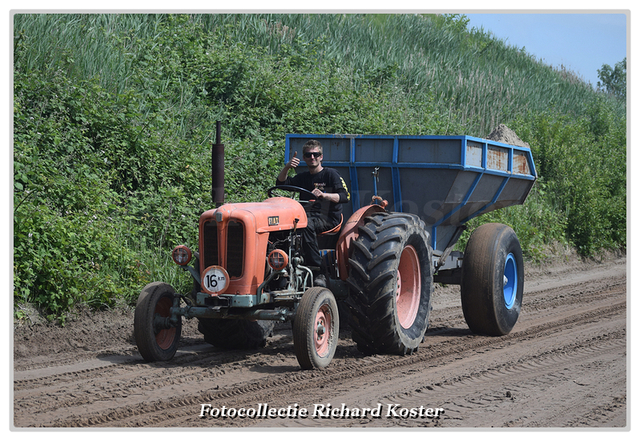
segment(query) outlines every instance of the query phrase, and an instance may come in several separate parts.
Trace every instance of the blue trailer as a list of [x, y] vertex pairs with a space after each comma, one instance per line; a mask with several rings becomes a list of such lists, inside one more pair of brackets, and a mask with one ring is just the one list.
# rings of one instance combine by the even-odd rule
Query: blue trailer
[[[514, 230], [502, 224], [484, 224], [472, 233], [464, 252], [451, 251], [470, 219], [496, 209], [524, 203], [537, 177], [530, 149], [469, 136], [418, 136], [287, 134], [284, 155], [285, 163], [312, 138], [323, 144], [322, 165], [338, 170], [351, 194], [340, 225], [320, 235], [319, 240], [324, 269], [311, 266], [301, 253], [301, 230], [307, 226], [306, 205], [295, 196], [309, 190], [288, 186], [269, 187], [266, 200], [247, 203], [224, 202], [224, 146], [219, 141], [219, 127], [212, 153], [212, 196], [215, 207], [200, 214], [197, 251], [180, 244], [172, 253], [173, 261], [193, 277], [194, 287], [190, 293], [178, 293], [167, 283], [153, 282], [142, 290], [135, 309], [134, 335], [141, 354], [148, 362], [173, 358], [180, 338], [182, 319], [195, 318], [206, 342], [224, 349], [264, 347], [276, 321], [292, 321], [294, 351], [302, 369], [320, 369], [329, 365], [335, 352], [341, 320], [348, 320], [356, 346], [362, 353], [410, 354], [418, 349], [428, 328], [433, 282], [460, 284], [463, 313], [470, 330], [478, 334], [501, 335], [509, 333], [520, 315], [524, 282], [522, 251]], [[313, 276], [322, 269], [330, 276], [326, 287], [317, 284]]]
[[[323, 145], [323, 166], [335, 168], [345, 180], [351, 194], [351, 205], [345, 209], [345, 220], [364, 210], [364, 215], [355, 217], [351, 230], [343, 228], [341, 239], [337, 245], [337, 266], [350, 289], [344, 301], [350, 308], [354, 338], [362, 352], [413, 352], [422, 340], [428, 319], [432, 282], [461, 285], [462, 306], [467, 324], [477, 334], [504, 335], [511, 331], [520, 313], [524, 279], [522, 252], [515, 233], [505, 225], [487, 223], [473, 232], [464, 253], [451, 251], [470, 219], [497, 209], [524, 203], [537, 177], [530, 148], [468, 136], [426, 136], [290, 134], [286, 136], [285, 158], [289, 158], [310, 139], [318, 139]], [[405, 222], [405, 226], [392, 228], [400, 238], [410, 229], [425, 231], [397, 244], [396, 251], [375, 244], [389, 239], [387, 226]], [[366, 209], [384, 200], [385, 212]], [[402, 272], [421, 275], [411, 279]], [[416, 294], [420, 289], [422, 298], [417, 299]], [[427, 246], [421, 244], [426, 236]]]
[[344, 179], [352, 195], [350, 206], [344, 209], [345, 218], [370, 203], [373, 195], [378, 195], [389, 202], [388, 211], [417, 214], [429, 228], [433, 253], [438, 256], [455, 243], [462, 226], [472, 218], [497, 209], [524, 203], [537, 177], [530, 149], [469, 136], [403, 136], [381, 135], [300, 135], [288, 134], [285, 145], [285, 158], [290, 158], [294, 151], [302, 151], [302, 146], [310, 139], [317, 139], [323, 143], [323, 165], [337, 169]]

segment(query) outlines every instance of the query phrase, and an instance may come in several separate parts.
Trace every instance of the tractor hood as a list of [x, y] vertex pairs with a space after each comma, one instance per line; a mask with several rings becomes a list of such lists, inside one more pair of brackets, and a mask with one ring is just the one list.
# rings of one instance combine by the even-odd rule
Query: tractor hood
[[268, 198], [264, 202], [226, 204], [203, 213], [200, 218], [200, 236], [199, 240], [200, 260], [200, 274], [204, 274], [205, 269], [213, 265], [220, 266], [226, 270], [230, 279], [229, 287], [219, 294], [256, 295], [259, 286], [264, 281], [266, 257], [270, 232], [286, 231], [307, 226], [307, 216], [301, 204], [293, 199], [282, 197]]
[[201, 219], [214, 219], [219, 223], [226, 223], [231, 219], [242, 221], [245, 225], [254, 227], [256, 233], [262, 233], [285, 230], [290, 230], [294, 228], [297, 219], [297, 228], [303, 228], [307, 226], [307, 217], [303, 207], [300, 203], [290, 198], [280, 197], [269, 198], [261, 202], [245, 203], [232, 203], [223, 205], [216, 209], [210, 210], [202, 214]]

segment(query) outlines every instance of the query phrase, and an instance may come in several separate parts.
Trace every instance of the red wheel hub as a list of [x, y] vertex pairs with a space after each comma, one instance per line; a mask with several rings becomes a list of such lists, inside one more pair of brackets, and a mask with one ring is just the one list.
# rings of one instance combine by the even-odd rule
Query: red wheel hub
[[320, 307], [316, 314], [314, 329], [314, 339], [315, 349], [318, 356], [323, 357], [327, 355], [330, 348], [330, 344], [329, 342], [332, 330], [331, 327], [332, 321], [331, 312], [329, 306], [325, 304]]
[[421, 285], [420, 264], [417, 252], [413, 246], [407, 245], [402, 252], [401, 255], [397, 273], [396, 305], [397, 316], [401, 326], [405, 329], [409, 329], [412, 325], [417, 315], [420, 303], [421, 289]]
[[[176, 331], [176, 327], [172, 327], [168, 329], [161, 329], [155, 336], [157, 345], [164, 350], [168, 349], [172, 344], [175, 338]], [[167, 297], [163, 297], [157, 302], [155, 310], [155, 314], [159, 315], [162, 317], [170, 317], [171, 313], [170, 310], [173, 304], [172, 300]]]

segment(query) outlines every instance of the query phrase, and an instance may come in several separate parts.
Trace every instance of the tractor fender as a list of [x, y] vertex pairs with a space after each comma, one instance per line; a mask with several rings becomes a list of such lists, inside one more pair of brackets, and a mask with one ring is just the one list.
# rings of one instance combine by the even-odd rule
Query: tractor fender
[[352, 214], [346, 222], [338, 239], [336, 247], [336, 258], [338, 266], [340, 280], [346, 281], [349, 271], [348, 261], [350, 252], [351, 243], [357, 239], [359, 235], [359, 228], [365, 224], [365, 218], [374, 213], [387, 211], [382, 206], [374, 204], [362, 207]]

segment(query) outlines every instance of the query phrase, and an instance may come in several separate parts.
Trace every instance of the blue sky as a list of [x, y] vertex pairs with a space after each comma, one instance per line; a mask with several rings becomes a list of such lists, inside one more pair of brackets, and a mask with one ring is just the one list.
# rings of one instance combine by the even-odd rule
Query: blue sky
[[511, 46], [522, 48], [539, 60], [554, 67], [564, 66], [595, 86], [598, 80], [597, 70], [605, 63], [613, 67], [627, 55], [627, 16], [622, 13], [600, 13], [491, 13], [465, 14], [470, 20], [468, 28], [483, 28], [485, 32], [490, 32]]

